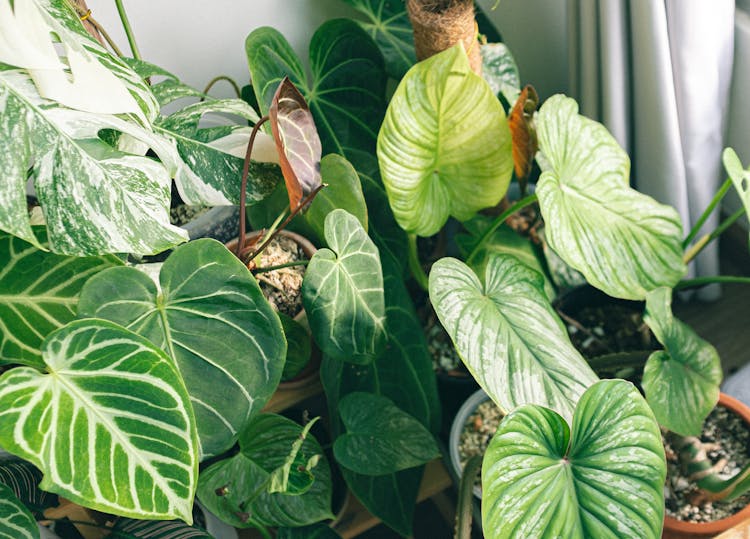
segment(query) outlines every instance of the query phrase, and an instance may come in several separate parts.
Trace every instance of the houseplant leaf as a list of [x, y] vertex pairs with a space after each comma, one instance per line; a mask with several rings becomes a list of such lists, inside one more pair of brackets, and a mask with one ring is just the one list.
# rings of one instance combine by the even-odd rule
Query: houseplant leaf
[[384, 69], [382, 56], [377, 46], [362, 28], [353, 21], [346, 19], [335, 19], [326, 22], [317, 29], [310, 42], [310, 64], [311, 78], [308, 83], [302, 64], [285, 38], [277, 30], [267, 27], [259, 28], [248, 35], [245, 44], [251, 78], [262, 114], [267, 113], [275, 90], [284, 77], [288, 76], [307, 101], [316, 123], [324, 154], [337, 153], [352, 161], [357, 153], [374, 151], [377, 133], [385, 108], [385, 87], [387, 79]]
[[314, 481], [302, 495], [295, 495], [269, 492], [271, 474], [284, 465], [293, 445], [303, 431], [301, 426], [286, 418], [273, 414], [260, 414], [250, 421], [239, 438], [240, 450], [238, 454], [211, 465], [201, 473], [198, 489], [198, 497], [207, 508], [227, 523], [240, 528], [246, 528], [258, 524], [265, 526], [305, 526], [331, 517], [331, 481], [330, 470], [318, 442], [311, 436], [307, 436], [301, 446], [300, 453], [309, 457], [320, 454], [320, 460], [313, 470]]
[[145, 339], [115, 324], [103, 320], [89, 319], [72, 322], [47, 336], [41, 348], [48, 375], [29, 367], [12, 368], [0, 377], [0, 446], [38, 466], [45, 473], [40, 488], [57, 493], [74, 502], [100, 511], [137, 518], [181, 519], [192, 523], [192, 504], [197, 481], [198, 443], [194, 420], [186, 389], [174, 364], [164, 353]]
[[400, 79], [416, 61], [416, 57], [412, 27], [403, 2], [395, 2], [388, 0], [343, 0], [355, 9], [365, 15], [366, 21], [357, 21], [373, 39], [377, 43], [384, 58], [386, 71], [391, 78]]
[[377, 151], [382, 177], [395, 218], [407, 232], [427, 237], [437, 232], [451, 215], [461, 221], [471, 218], [478, 210], [497, 204], [506, 191], [512, 174], [511, 137], [502, 106], [484, 81], [472, 72], [463, 46], [459, 44], [415, 65], [403, 78], [392, 98], [378, 137]]
[[10, 488], [0, 483], [0, 537], [11, 539], [39, 539], [39, 530], [35, 520], [30, 512], [21, 502]]
[[483, 77], [488, 83], [492, 91], [495, 95], [500, 95], [505, 99], [509, 106], [513, 105], [517, 99], [520, 92], [520, 77], [516, 62], [510, 51], [504, 43], [488, 43], [481, 46], [480, 51], [482, 58], [482, 73]]
[[583, 274], [588, 282], [613, 297], [642, 300], [647, 292], [661, 286], [673, 287], [685, 272], [682, 256], [682, 231], [680, 217], [673, 208], [661, 204], [629, 187], [629, 159], [605, 127], [578, 114], [578, 106], [574, 100], [557, 94], [546, 101], [537, 115], [536, 126], [541, 158], [542, 174], [535, 188], [545, 223], [546, 238], [551, 248], [568, 264]]
[[0, 484], [9, 487], [15, 496], [28, 508], [33, 508], [35, 519], [42, 520], [44, 509], [59, 506], [58, 496], [40, 489], [39, 484], [42, 480], [43, 476], [41, 471], [27, 461], [17, 458], [0, 458]]
[[365, 392], [351, 392], [339, 401], [339, 414], [347, 432], [337, 437], [334, 444], [334, 454], [338, 463], [348, 469], [364, 475], [384, 475], [425, 464], [429, 461], [440, 456], [435, 440], [427, 429], [417, 420], [394, 405], [390, 399], [376, 394]]
[[325, 235], [328, 248], [319, 249], [311, 259], [306, 271], [302, 289], [303, 301], [313, 335], [319, 347], [324, 354], [346, 361], [364, 364], [371, 362], [379, 355], [385, 344], [385, 314], [383, 280], [379, 252], [355, 217], [340, 209], [335, 209], [325, 218]]
[[341, 536], [332, 528], [329, 525], [322, 523], [312, 525], [300, 528], [281, 528], [277, 530], [276, 539], [341, 539]]
[[742, 165], [740, 160], [735, 151], [731, 148], [727, 148], [723, 151], [722, 158], [724, 166], [744, 206], [746, 214], [750, 214], [750, 170], [745, 170]]
[[201, 443], [202, 458], [218, 454], [230, 447], [244, 424], [264, 406], [279, 382], [286, 352], [286, 343], [279, 320], [262, 294], [256, 280], [242, 263], [217, 241], [201, 238], [175, 250], [164, 263], [159, 277], [160, 290], [148, 276], [132, 267], [112, 268], [89, 280], [81, 294], [78, 316], [95, 316], [116, 322], [138, 333], [166, 351], [176, 362], [184, 379], [192, 402]]
[[279, 316], [287, 343], [286, 357], [282, 373], [282, 380], [290, 380], [299, 374], [307, 365], [311, 358], [311, 338], [307, 329], [291, 317], [283, 313], [278, 312]]
[[597, 377], [571, 343], [563, 326], [555, 314], [543, 289], [543, 278], [511, 255], [494, 254], [489, 256], [483, 284], [468, 266], [454, 258], [444, 258], [434, 263], [429, 280], [430, 299], [441, 323], [450, 336], [460, 357], [479, 384], [502, 410], [508, 411], [522, 404], [533, 403], [551, 408], [567, 419], [572, 417], [576, 402], [587, 388], [596, 381]]
[[[75, 311], [80, 291], [87, 279], [101, 270], [123, 264], [117, 257], [110, 255], [98, 257], [73, 257], [46, 252], [18, 238], [5, 233], [0, 233], [0, 313], [0, 364], [16, 363], [43, 368], [44, 364], [40, 350], [42, 341], [49, 333], [75, 318]], [[46, 233], [43, 228], [35, 227], [39, 244], [46, 245]]]
[[482, 515], [484, 532], [488, 538], [521, 537], [610, 538], [656, 539], [660, 537], [664, 514], [663, 486], [666, 474], [665, 456], [659, 429], [649, 407], [633, 385], [621, 380], [602, 380], [587, 390], [577, 406], [571, 430], [559, 414], [537, 405], [525, 405], [514, 411], [502, 421], [485, 454], [482, 469]]
[[718, 402], [722, 371], [719, 355], [713, 346], [701, 338], [687, 325], [673, 317], [671, 306], [671, 289], [659, 288], [649, 293], [646, 298], [646, 310], [644, 318], [657, 340], [664, 346], [664, 350], [653, 352], [649, 357], [644, 368], [642, 384], [647, 399], [660, 425], [683, 436], [699, 436], [705, 419]]
[[196, 527], [190, 526], [179, 520], [165, 521], [150, 521], [126, 518], [118, 518], [107, 537], [111, 539], [201, 539], [214, 539], [212, 535], [205, 531]]

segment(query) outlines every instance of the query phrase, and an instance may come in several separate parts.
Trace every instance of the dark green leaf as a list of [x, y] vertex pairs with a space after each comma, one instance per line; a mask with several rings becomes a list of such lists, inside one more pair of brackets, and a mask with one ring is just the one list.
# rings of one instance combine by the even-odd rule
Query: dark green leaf
[[107, 537], [113, 539], [214, 539], [209, 533], [201, 529], [188, 525], [181, 521], [151, 521], [126, 518], [119, 518], [115, 523], [111, 532]]
[[0, 483], [0, 538], [7, 539], [39, 539], [40, 534], [35, 519], [29, 511], [15, 495], [10, 488]]
[[341, 539], [341, 536], [329, 526], [325, 524], [314, 524], [314, 525], [298, 528], [282, 528], [278, 529], [276, 537], [279, 539]]
[[281, 379], [285, 381], [294, 378], [306, 367], [310, 360], [311, 354], [311, 337], [306, 328], [292, 318], [282, 313], [278, 313], [287, 342], [287, 352]]

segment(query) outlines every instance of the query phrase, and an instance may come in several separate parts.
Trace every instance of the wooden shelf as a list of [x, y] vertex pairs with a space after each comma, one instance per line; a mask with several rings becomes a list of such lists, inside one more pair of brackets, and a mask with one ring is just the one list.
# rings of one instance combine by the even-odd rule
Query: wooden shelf
[[298, 388], [292, 388], [288, 389], [282, 388], [278, 389], [263, 409], [266, 412], [273, 412], [278, 413], [299, 403], [307, 399], [321, 394], [323, 390], [322, 385], [318, 378], [308, 384]]

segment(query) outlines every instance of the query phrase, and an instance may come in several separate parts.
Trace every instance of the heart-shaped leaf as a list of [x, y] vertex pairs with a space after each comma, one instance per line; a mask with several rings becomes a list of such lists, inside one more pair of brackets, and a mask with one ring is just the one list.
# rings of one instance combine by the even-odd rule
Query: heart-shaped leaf
[[750, 215], [750, 169], [746, 170], [743, 167], [740, 160], [735, 151], [731, 148], [726, 148], [722, 155], [723, 164], [728, 173], [737, 192], [744, 206], [746, 214]]
[[26, 507], [21, 502], [10, 488], [0, 483], [0, 537], [11, 539], [39, 539], [40, 534], [35, 519]]
[[[20, 239], [0, 232], [0, 325], [2, 329], [0, 337], [0, 363], [17, 363], [43, 368], [44, 364], [40, 350], [42, 341], [49, 333], [74, 319], [80, 290], [88, 278], [105, 268], [122, 265], [121, 260], [112, 255], [97, 257], [73, 257], [42, 251]], [[38, 237], [39, 244], [46, 245], [46, 232], [37, 226], [34, 231]]]
[[[317, 466], [322, 454], [306, 455], [302, 450], [302, 446], [312, 427], [319, 418], [315, 418], [307, 423], [292, 445], [282, 465], [276, 468], [271, 474], [268, 492], [273, 493], [283, 493], [297, 496], [306, 493], [314, 482], [313, 468]], [[250, 450], [252, 444], [244, 448]]]
[[385, 314], [383, 280], [379, 252], [355, 217], [343, 210], [337, 208], [325, 218], [325, 235], [328, 248], [318, 250], [308, 264], [302, 289], [303, 300], [313, 336], [320, 349], [326, 354], [341, 360], [365, 364], [374, 360], [381, 352], [385, 344]]
[[467, 56], [460, 43], [415, 65], [403, 78], [392, 98], [378, 137], [377, 151], [382, 177], [395, 218], [407, 232], [427, 236], [436, 233], [451, 215], [461, 221], [471, 218], [478, 210], [497, 204], [507, 190], [512, 172], [511, 139], [503, 108], [485, 81], [471, 70]]
[[509, 106], [517, 101], [520, 91], [520, 77], [517, 65], [512, 54], [505, 44], [501, 43], [488, 43], [481, 46], [480, 50], [482, 58], [482, 72], [483, 78], [487, 81], [495, 95], [501, 95], [507, 102]]
[[286, 350], [286, 344], [280, 322], [261, 292], [256, 280], [242, 263], [217, 241], [201, 238], [175, 250], [162, 266], [160, 277], [160, 291], [149, 277], [134, 268], [122, 267], [102, 272], [87, 282], [79, 303], [79, 316], [94, 316], [117, 322], [147, 338], [174, 358], [184, 378], [192, 401], [199, 433], [203, 458], [221, 453], [233, 444], [242, 426], [265, 405], [280, 381]]
[[576, 409], [571, 433], [564, 419], [552, 411], [535, 405], [525, 405], [514, 411], [502, 421], [484, 456], [482, 471], [482, 517], [485, 536], [494, 539], [517, 537], [563, 537], [567, 539], [599, 538], [604, 539], [658, 539], [661, 535], [664, 511], [663, 489], [666, 472], [665, 456], [659, 428], [647, 404], [632, 384], [621, 380], [605, 380], [597, 383], [585, 392]]
[[510, 113], [508, 121], [512, 137], [512, 153], [516, 178], [524, 185], [531, 172], [538, 146], [533, 117], [539, 103], [539, 97], [533, 86], [527, 84], [521, 92]]
[[537, 184], [536, 192], [545, 222], [546, 238], [552, 248], [565, 262], [583, 274], [588, 282], [613, 297], [643, 300], [647, 292], [661, 286], [673, 287], [685, 273], [685, 267], [682, 261], [682, 231], [680, 218], [676, 211], [629, 187], [629, 158], [604, 126], [578, 114], [578, 104], [572, 99], [557, 94], [546, 101], [538, 113], [536, 123], [543, 172]]
[[297, 454], [306, 462], [312, 457], [319, 456], [319, 460], [313, 470], [314, 480], [302, 494], [298, 495], [270, 491], [273, 473], [286, 465], [286, 460], [296, 443], [304, 432], [301, 426], [286, 418], [273, 414], [261, 414], [250, 421], [239, 438], [240, 453], [212, 465], [201, 472], [198, 489], [198, 497], [205, 506], [224, 521], [236, 527], [245, 528], [256, 525], [269, 526], [305, 526], [331, 517], [331, 479], [329, 466], [317, 441], [311, 436], [304, 437]]
[[496, 404], [506, 412], [522, 404], [531, 403], [549, 407], [569, 420], [580, 396], [597, 378], [586, 362], [573, 346], [544, 293], [542, 277], [512, 256], [492, 254], [487, 262], [484, 285], [467, 265], [453, 258], [444, 258], [434, 263], [429, 279], [430, 299], [443, 326], [451, 337], [457, 351], [471, 373]]
[[303, 199], [315, 191], [321, 184], [320, 162], [321, 158], [321, 144], [312, 115], [304, 98], [291, 81], [286, 76], [278, 86], [268, 111], [272, 131], [279, 155], [281, 167], [288, 192], [291, 210], [295, 211]]
[[385, 67], [389, 77], [399, 80], [416, 61], [413, 32], [404, 2], [395, 2], [391, 0], [343, 0], [355, 9], [365, 15], [366, 21], [358, 21], [379, 46], [385, 60]]
[[644, 368], [642, 384], [648, 401], [660, 425], [683, 436], [700, 436], [704, 420], [718, 402], [722, 371], [719, 355], [713, 346], [701, 338], [688, 326], [673, 316], [671, 309], [671, 289], [659, 288], [649, 293], [646, 298], [646, 309], [644, 320], [665, 349], [651, 354]]
[[147, 340], [111, 322], [90, 319], [73, 322], [50, 334], [41, 346], [47, 374], [28, 367], [13, 368], [0, 377], [0, 446], [38, 466], [45, 473], [40, 488], [57, 493], [74, 502], [101, 511], [135, 518], [166, 519], [178, 518], [192, 523], [192, 507], [198, 472], [198, 440], [190, 402], [183, 381], [172, 360]]

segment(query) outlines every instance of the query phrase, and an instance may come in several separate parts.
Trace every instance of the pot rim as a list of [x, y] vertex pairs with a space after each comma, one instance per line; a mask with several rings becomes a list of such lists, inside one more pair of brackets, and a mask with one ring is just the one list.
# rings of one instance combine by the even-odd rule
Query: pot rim
[[[449, 454], [452, 468], [456, 477], [460, 480], [463, 470], [460, 464], [459, 444], [461, 433], [468, 417], [484, 402], [490, 400], [489, 396], [484, 390], [480, 388], [469, 396], [460, 407], [453, 420], [449, 435]], [[481, 500], [482, 496], [482, 489], [478, 486], [473, 486], [473, 492], [475, 497]]]

